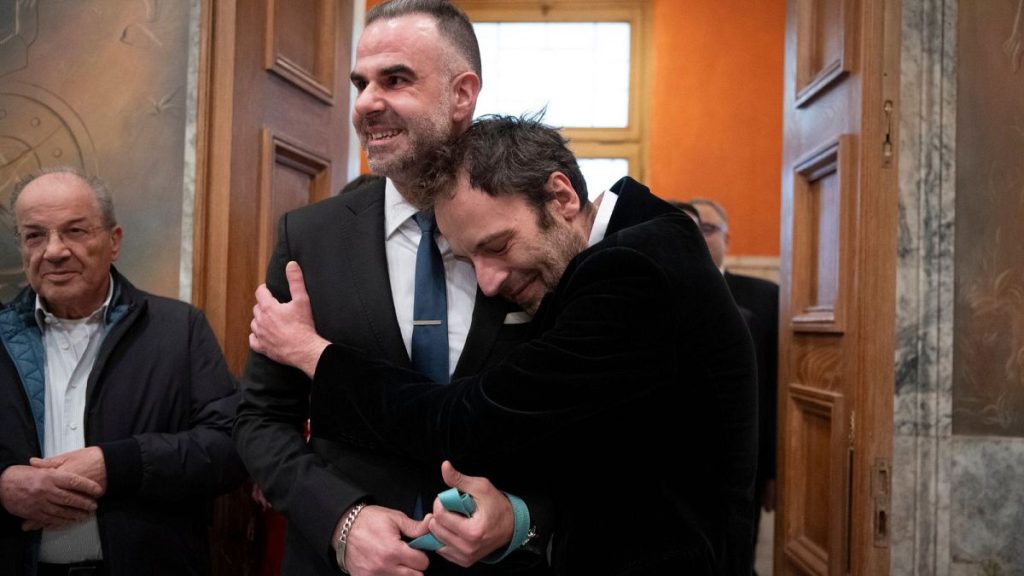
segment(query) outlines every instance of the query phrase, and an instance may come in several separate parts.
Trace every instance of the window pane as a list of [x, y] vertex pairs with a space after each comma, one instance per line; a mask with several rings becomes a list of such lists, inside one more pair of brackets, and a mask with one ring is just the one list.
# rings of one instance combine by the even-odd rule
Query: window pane
[[626, 22], [516, 23], [485, 23], [474, 24], [481, 50], [484, 80], [476, 111], [477, 115], [496, 113], [516, 115], [536, 112], [547, 106], [545, 122], [554, 126], [580, 128], [622, 128], [628, 126], [630, 46], [630, 25]]
[[629, 174], [629, 161], [624, 158], [579, 158], [578, 162], [582, 173], [587, 184], [588, 191], [591, 196], [608, 189], [621, 178]]

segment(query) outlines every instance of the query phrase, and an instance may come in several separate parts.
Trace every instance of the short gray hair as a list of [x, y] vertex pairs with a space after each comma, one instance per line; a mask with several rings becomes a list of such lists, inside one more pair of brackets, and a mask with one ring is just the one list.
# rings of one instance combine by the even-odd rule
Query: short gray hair
[[712, 208], [721, 218], [724, 224], [728, 227], [728, 217], [724, 208], [718, 203], [712, 200], [704, 198], [694, 198], [687, 201], [690, 205], [698, 206], [703, 205]]
[[101, 218], [101, 224], [108, 229], [112, 229], [117, 226], [112, 197], [108, 187], [102, 180], [95, 176], [88, 174], [81, 169], [73, 166], [53, 166], [35, 170], [21, 178], [15, 183], [10, 199], [10, 210], [14, 218], [15, 228], [18, 224], [15, 205], [22, 191], [31, 183], [41, 177], [52, 174], [67, 174], [77, 177], [86, 183], [94, 194]]

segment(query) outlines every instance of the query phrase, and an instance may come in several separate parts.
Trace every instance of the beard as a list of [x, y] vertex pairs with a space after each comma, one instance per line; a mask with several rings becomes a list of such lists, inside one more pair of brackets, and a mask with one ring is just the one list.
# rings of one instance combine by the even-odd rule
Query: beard
[[[452, 135], [450, 98], [447, 91], [441, 101], [430, 111], [413, 117], [402, 118], [390, 110], [385, 111], [382, 116], [369, 123], [365, 120], [361, 123], [359, 133], [362, 145], [367, 155], [367, 161], [372, 173], [390, 178], [399, 182], [414, 184], [418, 179], [423, 165], [439, 147], [448, 142]], [[373, 125], [378, 123], [387, 126], [400, 128], [404, 133], [406, 139], [405, 148], [396, 151], [375, 150], [373, 144], [367, 142], [367, 134], [373, 129]], [[411, 190], [416, 186], [404, 186]], [[415, 199], [409, 199], [415, 205]]]
[[[557, 220], [548, 225], [542, 232], [544, 242], [544, 246], [540, 260], [541, 279], [545, 289], [545, 294], [553, 292], [558, 285], [569, 263], [581, 252], [587, 248], [589, 241], [568, 224]], [[532, 315], [536, 313], [541, 300], [524, 304], [523, 308]]]

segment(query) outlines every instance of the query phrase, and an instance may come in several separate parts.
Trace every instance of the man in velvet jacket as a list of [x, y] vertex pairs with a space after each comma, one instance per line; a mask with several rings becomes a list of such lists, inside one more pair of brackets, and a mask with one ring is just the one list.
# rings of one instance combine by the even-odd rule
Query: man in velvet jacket
[[347, 414], [361, 419], [392, 451], [430, 463], [449, 458], [466, 472], [500, 477], [508, 469], [527, 470], [550, 483], [558, 515], [551, 560], [557, 572], [576, 574], [749, 574], [753, 484], [757, 451], [754, 361], [750, 337], [693, 221], [627, 177], [591, 203], [575, 160], [558, 132], [531, 119], [496, 117], [478, 121], [436, 160], [435, 213], [456, 254], [472, 261], [481, 291], [502, 296], [534, 314], [532, 338], [495, 367], [441, 388], [422, 384], [423, 377], [346, 343], [331, 344], [316, 334], [309, 319], [301, 271], [293, 264], [288, 267], [292, 302], [282, 305], [261, 289], [250, 343], [262, 352], [298, 368], [314, 378], [312, 396], [318, 405], [347, 406]]

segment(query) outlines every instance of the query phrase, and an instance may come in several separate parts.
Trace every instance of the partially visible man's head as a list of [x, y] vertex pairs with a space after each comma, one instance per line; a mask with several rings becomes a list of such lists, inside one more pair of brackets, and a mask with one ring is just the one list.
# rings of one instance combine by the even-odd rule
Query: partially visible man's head
[[394, 0], [374, 7], [367, 14], [366, 25], [357, 48], [356, 60], [351, 79], [358, 93], [353, 110], [353, 124], [365, 149], [370, 167], [374, 173], [392, 178], [405, 193], [417, 176], [421, 165], [433, 150], [464, 130], [471, 122], [481, 84], [481, 69], [479, 48], [471, 23], [461, 10], [444, 0]]
[[700, 198], [688, 201], [698, 210], [700, 217], [700, 227], [714, 262], [720, 269], [724, 264], [724, 260], [728, 250], [729, 238], [729, 231], [727, 213], [721, 205], [711, 200]]
[[29, 283], [53, 314], [63, 318], [81, 318], [91, 313], [103, 303], [108, 292], [110, 268], [119, 255], [122, 231], [117, 224], [109, 192], [101, 182], [73, 168], [53, 168], [31, 174], [17, 184], [11, 197], [11, 210], [14, 215], [17, 240], [22, 259], [22, 265]]
[[677, 200], [668, 199], [667, 202], [687, 215], [699, 226], [701, 223], [699, 210], [690, 203]]
[[422, 182], [428, 199], [433, 200], [439, 226], [456, 255], [470, 259], [476, 271], [478, 283], [485, 294], [501, 296], [534, 313], [543, 296], [556, 286], [570, 260], [586, 247], [594, 211], [587, 198], [587, 189], [575, 157], [558, 131], [541, 123], [535, 118], [490, 116], [478, 120], [461, 136], [438, 152]]

